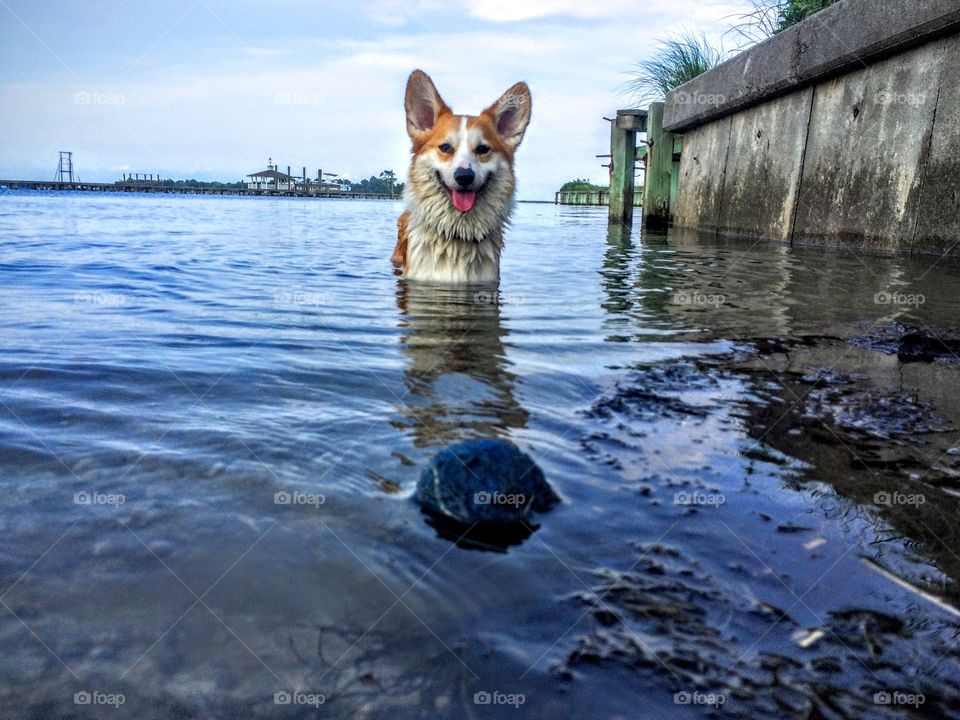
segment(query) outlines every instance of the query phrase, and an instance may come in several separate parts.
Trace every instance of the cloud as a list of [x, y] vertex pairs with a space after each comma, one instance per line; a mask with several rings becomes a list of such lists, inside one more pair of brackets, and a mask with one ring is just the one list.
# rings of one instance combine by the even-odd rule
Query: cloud
[[490, 22], [506, 23], [551, 18], [564, 18], [617, 21], [632, 27], [636, 27], [666, 16], [684, 16], [691, 19], [705, 12], [713, 19], [719, 18], [715, 11], [719, 8], [728, 8], [734, 11], [744, 11], [744, 3], [729, 2], [724, 0], [648, 0], [642, 3], [632, 0], [605, 0], [601, 2], [586, 2], [579, 0], [471, 0], [466, 6], [471, 17]]
[[[37, 177], [48, 177], [56, 163], [56, 149], [73, 149], [84, 179], [114, 180], [122, 166], [133, 172], [161, 172], [168, 176], [235, 180], [264, 166], [269, 155], [279, 164], [364, 177], [390, 167], [403, 175], [410, 157], [403, 113], [403, 90], [408, 72], [418, 66], [431, 73], [446, 101], [458, 112], [477, 113], [517, 80], [526, 80], [533, 90], [533, 120], [518, 156], [520, 197], [549, 199], [562, 182], [578, 176], [606, 183], [608, 173], [594, 156], [608, 151], [609, 127], [601, 118], [630, 103], [618, 90], [630, 67], [656, 46], [656, 40], [687, 22], [719, 33], [728, 24], [716, 22], [737, 7], [731, 3], [654, 0], [647, 7], [671, 6], [656, 17], [638, 13], [634, 2], [628, 15], [616, 14], [626, 3], [614, 0], [588, 23], [541, 19], [536, 23], [494, 24], [449, 11], [450, 31], [425, 29], [424, 2], [408, 13], [405, 5], [384, 1], [364, 8], [380, 15], [380, 31], [373, 32], [368, 21], [361, 32], [343, 32], [329, 38], [306, 33], [281, 39], [275, 31], [255, 40], [232, 34], [218, 43], [200, 44], [195, 55], [158, 55], [119, 82], [108, 68], [89, 83], [45, 79], [0, 83], [0, 122], [5, 138], [0, 176], [9, 176], [16, 167]], [[514, 13], [588, 13], [571, 2], [527, 2]], [[492, 14], [497, 7], [495, 0], [475, 0], [470, 12]], [[77, 92], [87, 92], [88, 104], [73, 101]], [[405, 18], [402, 30], [387, 24]]]
[[261, 61], [267, 61], [290, 54], [289, 48], [252, 47], [242, 48], [242, 53], [248, 57]]
[[468, 5], [468, 11], [472, 17], [493, 22], [512, 22], [559, 16], [589, 18], [611, 17], [638, 8], [638, 3], [619, 0], [607, 0], [603, 2], [584, 2], [577, 0], [475, 0]]
[[410, 20], [426, 13], [443, 12], [444, 4], [438, 0], [368, 0], [359, 4], [365, 17], [377, 24], [390, 27], [401, 27], [407, 24]]

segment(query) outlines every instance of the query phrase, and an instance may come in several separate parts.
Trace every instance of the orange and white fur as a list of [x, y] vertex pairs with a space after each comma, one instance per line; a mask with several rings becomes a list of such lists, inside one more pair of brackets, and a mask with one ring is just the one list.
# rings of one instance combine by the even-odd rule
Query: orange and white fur
[[531, 113], [531, 95], [526, 83], [517, 83], [477, 116], [455, 115], [441, 98], [429, 76], [416, 69], [408, 79], [405, 98], [407, 130], [412, 142], [412, 160], [404, 193], [406, 210], [398, 219], [398, 241], [391, 260], [409, 279], [461, 283], [497, 281], [505, 227], [513, 209], [515, 182], [513, 166], [514, 154], [524, 135]]

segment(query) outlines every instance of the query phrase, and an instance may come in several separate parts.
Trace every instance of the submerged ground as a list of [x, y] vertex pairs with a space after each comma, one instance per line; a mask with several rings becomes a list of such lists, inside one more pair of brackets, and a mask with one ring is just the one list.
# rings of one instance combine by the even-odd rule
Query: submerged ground
[[[0, 483], [0, 717], [690, 718], [960, 717], [960, 513], [958, 266], [929, 259], [887, 258], [804, 250], [676, 232], [666, 237], [608, 233], [603, 210], [521, 204], [508, 239], [501, 286], [455, 289], [408, 284], [392, 275], [388, 260], [398, 205], [377, 202], [11, 193], [0, 194]], [[458, 541], [433, 527], [410, 499], [420, 470], [443, 446], [468, 437], [508, 437], [535, 458], [564, 500], [524, 537], [493, 545]]]

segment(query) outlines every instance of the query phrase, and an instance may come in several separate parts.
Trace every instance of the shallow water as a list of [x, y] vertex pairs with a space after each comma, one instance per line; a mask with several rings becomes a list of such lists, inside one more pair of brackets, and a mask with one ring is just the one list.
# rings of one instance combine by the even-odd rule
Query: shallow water
[[[0, 498], [0, 717], [24, 717], [945, 717], [960, 714], [960, 656], [958, 498], [960, 491], [960, 363], [950, 342], [960, 307], [957, 264], [820, 252], [673, 232], [670, 237], [608, 234], [603, 209], [520, 204], [508, 239], [500, 287], [449, 288], [405, 283], [389, 265], [399, 205], [378, 201], [0, 193], [0, 454], [3, 470]], [[445, 444], [475, 436], [510, 438], [533, 456], [564, 499], [523, 542], [499, 552], [455, 542], [436, 531], [410, 500], [420, 469]], [[906, 353], [903, 337], [946, 349], [935, 358]]]

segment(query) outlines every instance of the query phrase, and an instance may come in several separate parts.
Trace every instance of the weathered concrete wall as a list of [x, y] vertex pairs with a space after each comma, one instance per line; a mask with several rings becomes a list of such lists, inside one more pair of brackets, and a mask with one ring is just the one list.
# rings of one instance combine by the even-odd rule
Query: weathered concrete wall
[[[920, 0], [908, 3], [843, 0], [836, 5], [668, 94], [666, 113], [673, 129], [684, 130], [684, 147], [674, 219], [674, 225], [801, 244], [862, 248], [885, 252], [960, 254], [960, 33], [960, 1]], [[840, 43], [836, 28], [847, 28]], [[828, 33], [823, 22], [833, 23]]]
[[695, 132], [684, 136], [676, 201], [674, 208], [674, 226], [713, 230], [718, 225], [730, 134], [731, 119], [727, 117], [704, 127]]
[[812, 88], [785, 97], [781, 102], [760, 105], [731, 116], [730, 137], [721, 208], [718, 224], [732, 234], [769, 237], [784, 241], [790, 241], [797, 194], [800, 184], [800, 169], [803, 165], [804, 140], [809, 120], [812, 100]]
[[929, 153], [924, 168], [917, 228], [912, 249], [916, 253], [958, 254], [960, 211], [960, 41], [947, 42], [942, 62], [941, 75], [943, 79], [940, 86]]
[[917, 225], [923, 169], [929, 150], [945, 42], [938, 41], [816, 86], [793, 238], [799, 243], [862, 247], [910, 253]]

